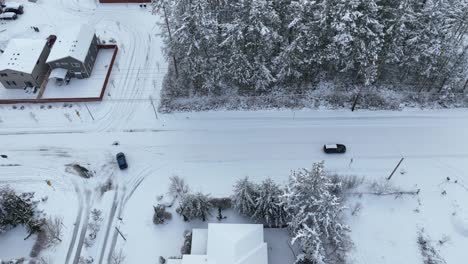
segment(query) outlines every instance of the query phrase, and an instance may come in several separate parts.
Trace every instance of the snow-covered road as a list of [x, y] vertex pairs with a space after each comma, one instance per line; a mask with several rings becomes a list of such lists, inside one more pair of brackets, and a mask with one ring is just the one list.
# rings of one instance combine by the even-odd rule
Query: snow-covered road
[[[151, 221], [151, 207], [157, 195], [165, 193], [169, 176], [176, 174], [185, 177], [192, 189], [210, 193], [214, 196], [225, 196], [229, 194], [236, 179], [247, 175], [256, 181], [269, 176], [279, 182], [284, 182], [292, 169], [310, 166], [314, 161], [325, 160], [328, 170], [339, 173], [363, 175], [370, 179], [381, 179], [388, 176], [400, 158], [405, 157], [402, 169], [414, 168], [403, 175], [397, 174], [392, 181], [408, 188], [425, 186], [432, 189], [431, 183], [441, 181], [447, 176], [458, 179], [459, 183], [468, 185], [468, 142], [467, 131], [468, 112], [462, 110], [446, 111], [361, 112], [317, 111], [215, 112], [160, 115], [158, 120], [149, 118], [154, 123], [153, 128], [111, 132], [93, 131], [83, 131], [79, 133], [53, 133], [37, 131], [33, 134], [5, 134], [0, 137], [1, 153], [9, 156], [1, 164], [17, 164], [18, 166], [0, 166], [0, 180], [26, 190], [46, 187], [43, 180], [50, 179], [72, 198], [77, 193], [66, 182], [79, 180], [89, 191], [95, 189], [109, 177], [113, 178], [119, 191], [118, 205], [112, 203], [114, 193], [95, 202], [112, 216], [102, 232], [102, 252], [91, 253], [95, 259], [106, 258], [116, 248], [125, 248], [128, 260], [155, 259], [160, 255], [177, 255], [178, 246], [171, 248], [166, 245], [167, 241], [159, 236], [163, 230], [155, 229]], [[76, 179], [64, 172], [64, 165], [73, 162], [87, 164], [97, 170], [96, 178], [91, 181]], [[320, 150], [324, 143], [344, 142], [349, 148], [345, 155], [326, 155]], [[126, 153], [129, 164], [129, 170], [121, 173], [113, 163], [113, 155], [120, 151]], [[68, 208], [70, 227], [79, 210], [82, 197], [76, 197], [75, 209]], [[126, 242], [119, 238], [112, 227], [117, 225], [127, 232], [128, 237]], [[124, 223], [118, 222], [115, 213], [123, 217]], [[418, 170], [433, 172], [421, 176]], [[428, 181], [420, 181], [425, 177], [434, 177]], [[181, 236], [175, 238], [175, 246]], [[118, 146], [112, 145], [116, 141], [120, 142]], [[437, 175], [436, 171], [445, 173]]]

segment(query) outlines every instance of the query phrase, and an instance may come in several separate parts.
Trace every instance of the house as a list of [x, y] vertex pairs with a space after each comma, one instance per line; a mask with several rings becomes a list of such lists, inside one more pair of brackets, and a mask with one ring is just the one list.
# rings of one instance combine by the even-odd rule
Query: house
[[50, 68], [46, 62], [46, 60], [50, 52], [50, 48], [46, 39], [11, 39], [8, 43], [4, 51], [0, 56], [0, 81], [6, 89], [22, 89], [28, 87], [40, 87], [44, 80]]
[[253, 224], [219, 224], [213, 223], [208, 225], [208, 229], [193, 229], [192, 236], [191, 255], [183, 255], [181, 259], [168, 259], [168, 264], [268, 264], [267, 245], [264, 241], [263, 232], [263, 225]]
[[57, 38], [48, 57], [47, 62], [50, 66], [52, 70], [51, 75], [55, 78], [59, 78], [74, 77], [80, 79], [90, 77], [98, 52], [98, 38], [96, 37], [94, 29], [87, 24], [73, 26], [57, 34]]

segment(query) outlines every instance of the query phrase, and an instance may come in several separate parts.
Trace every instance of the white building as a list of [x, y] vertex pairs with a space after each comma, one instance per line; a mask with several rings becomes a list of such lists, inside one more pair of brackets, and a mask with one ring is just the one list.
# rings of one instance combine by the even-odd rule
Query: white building
[[209, 224], [207, 229], [193, 229], [192, 236], [191, 255], [183, 255], [182, 259], [172, 260], [168, 260], [168, 264], [268, 264], [267, 245], [264, 241], [263, 232], [263, 225], [251, 224]]
[[65, 78], [64, 73], [68, 76], [81, 79], [90, 77], [98, 52], [98, 39], [93, 28], [86, 24], [82, 24], [66, 28], [57, 34], [57, 38], [48, 57], [47, 62], [52, 69], [51, 76]]
[[40, 87], [44, 80], [49, 69], [49, 66], [45, 63], [50, 50], [46, 39], [11, 39], [2, 55], [0, 52], [0, 81], [5, 88], [20, 89], [28, 87]]

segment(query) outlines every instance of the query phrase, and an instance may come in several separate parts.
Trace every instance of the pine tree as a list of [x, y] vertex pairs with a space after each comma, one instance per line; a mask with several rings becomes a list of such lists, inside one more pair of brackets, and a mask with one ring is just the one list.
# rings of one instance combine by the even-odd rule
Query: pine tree
[[333, 3], [330, 8], [329, 19], [329, 30], [332, 35], [327, 52], [328, 59], [339, 72], [356, 73], [359, 81], [366, 85], [372, 84], [376, 79], [378, 72], [378, 64], [379, 56], [383, 43], [383, 27], [378, 19], [379, 7], [374, 0], [329, 0]]
[[329, 247], [332, 246], [335, 251], [334, 256], [338, 256], [345, 246], [347, 233], [350, 228], [343, 224], [340, 219], [340, 215], [345, 208], [342, 204], [340, 198], [331, 193], [331, 189], [339, 188], [339, 183], [334, 183], [324, 172], [324, 162], [314, 163], [312, 170], [304, 169], [300, 171], [293, 172], [290, 177], [283, 198], [284, 205], [291, 218], [288, 224], [293, 236], [292, 243], [298, 242], [301, 246], [303, 253], [296, 261], [300, 261], [305, 258], [319, 264], [327, 263], [327, 259]]
[[255, 203], [257, 199], [258, 195], [258, 187], [253, 183], [249, 181], [248, 177], [246, 177], [237, 181], [234, 186], [233, 196], [232, 199], [233, 207], [242, 215], [250, 217], [255, 213]]
[[286, 224], [287, 218], [287, 214], [284, 207], [281, 203], [280, 196], [282, 195], [282, 191], [278, 185], [269, 178], [261, 183], [258, 187], [258, 195], [255, 201], [255, 211], [252, 217], [257, 221], [266, 224], [270, 226], [280, 227]]
[[37, 233], [40, 229], [44, 219], [38, 219], [37, 202], [33, 201], [34, 193], [24, 193], [18, 194], [8, 187], [0, 189], [0, 234], [19, 225], [24, 225], [30, 234]]

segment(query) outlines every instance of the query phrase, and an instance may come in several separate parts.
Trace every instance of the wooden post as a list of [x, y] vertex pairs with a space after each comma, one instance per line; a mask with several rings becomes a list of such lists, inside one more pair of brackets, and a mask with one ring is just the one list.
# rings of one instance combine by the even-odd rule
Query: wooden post
[[126, 242], [126, 238], [125, 237], [117, 227], [114, 228], [117, 230], [117, 231], [122, 237]]
[[394, 169], [390, 175], [387, 179], [388, 180], [390, 180], [393, 175], [396, 171], [404, 159], [403, 157], [402, 157], [399, 162]]
[[153, 108], [156, 119], [158, 119], [158, 117], [157, 112], [152, 98], [150, 95], [149, 99], [151, 104]]
[[86, 103], [85, 106], [87, 110], [93, 121], [95, 120], [92, 114], [87, 105]]
[[357, 95], [356, 96], [352, 106], [351, 111], [354, 111], [358, 101], [359, 97], [360, 97], [362, 88], [360, 88]]

